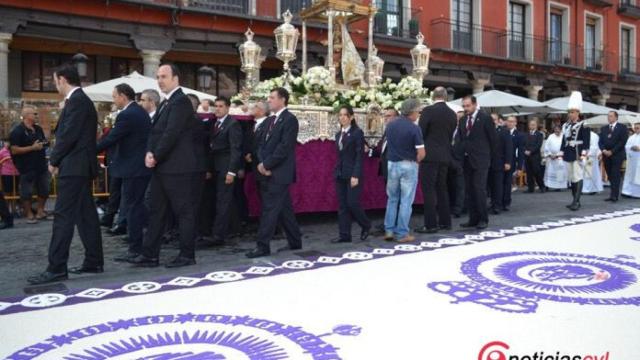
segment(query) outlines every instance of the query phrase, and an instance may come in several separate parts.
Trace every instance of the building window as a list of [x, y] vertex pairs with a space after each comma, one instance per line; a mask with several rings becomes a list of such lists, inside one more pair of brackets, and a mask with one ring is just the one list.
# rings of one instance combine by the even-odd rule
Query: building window
[[188, 7], [208, 10], [227, 13], [240, 14], [249, 14], [249, 0], [191, 0], [186, 2]]
[[472, 0], [452, 0], [452, 9], [453, 17], [452, 21], [453, 31], [453, 48], [459, 50], [473, 51], [473, 38], [472, 34], [473, 22], [473, 11]]
[[[53, 74], [56, 68], [65, 63], [70, 63], [73, 54], [44, 53], [32, 52], [23, 52], [22, 58], [23, 62], [22, 77], [23, 91], [52, 92], [56, 91], [55, 83], [53, 79]], [[94, 56], [89, 56], [87, 64], [87, 75], [81, 79], [82, 86], [92, 85], [95, 81], [96, 69]]]
[[550, 51], [549, 57], [551, 62], [555, 63], [562, 62], [563, 58], [563, 24], [564, 20], [563, 17], [564, 15], [562, 10], [556, 9], [552, 9], [550, 16], [550, 37], [549, 41]]
[[297, 16], [301, 10], [310, 6], [313, 0], [280, 0], [280, 11], [278, 17], [288, 10], [295, 16]]
[[375, 5], [378, 10], [378, 12], [375, 17], [375, 33], [391, 36], [402, 36], [404, 31], [403, 20], [403, 13], [402, 0], [376, 0]]
[[510, 2], [509, 7], [510, 23], [509, 46], [509, 53], [511, 57], [523, 59], [525, 58], [525, 36], [526, 32], [525, 15], [526, 6], [523, 4], [514, 2]]
[[597, 49], [596, 24], [596, 20], [593, 18], [587, 18], [586, 24], [585, 35], [585, 66], [590, 69], [594, 69], [599, 61], [598, 57], [596, 53]]
[[632, 56], [632, 29], [628, 28], [621, 28], [621, 45], [620, 49], [621, 61], [621, 72], [626, 73], [634, 72], [633, 65], [634, 60]]
[[111, 58], [111, 78], [116, 78], [128, 75], [135, 71], [143, 75], [143, 65], [142, 61], [138, 59], [116, 58]]

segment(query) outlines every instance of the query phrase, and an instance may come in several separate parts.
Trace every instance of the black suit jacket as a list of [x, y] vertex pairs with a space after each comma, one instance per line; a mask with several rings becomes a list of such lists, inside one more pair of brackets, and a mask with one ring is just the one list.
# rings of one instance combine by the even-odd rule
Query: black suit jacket
[[140, 177], [150, 175], [150, 170], [145, 166], [144, 162], [151, 125], [148, 115], [144, 109], [133, 101], [125, 110], [120, 112], [117, 116], [115, 124], [106, 137], [101, 140], [97, 147], [98, 152], [108, 149], [112, 150], [110, 153], [110, 160], [109, 171], [112, 176], [122, 178]]
[[493, 155], [496, 150], [497, 134], [491, 116], [482, 110], [479, 110], [470, 132], [468, 133], [466, 127], [467, 119], [466, 115], [461, 118], [459, 124], [456, 141], [460, 142], [461, 149], [464, 153], [473, 169], [489, 169]]
[[275, 124], [269, 132], [269, 123], [267, 125], [264, 143], [262, 143], [258, 151], [260, 161], [266, 169], [273, 173], [268, 179], [276, 184], [287, 185], [296, 182], [296, 156], [295, 152], [299, 127], [298, 120], [292, 113], [285, 109], [280, 115], [278, 119], [275, 119]]
[[602, 127], [600, 132], [599, 143], [600, 150], [610, 150], [614, 153], [609, 157], [613, 160], [622, 160], [626, 159], [626, 155], [625, 146], [628, 139], [628, 128], [624, 125], [618, 122], [611, 133], [609, 124]]
[[[524, 165], [524, 135], [515, 128], [511, 136], [513, 144], [513, 153], [511, 165], [513, 171], [518, 170], [522, 170]], [[508, 129], [504, 129], [509, 133], [510, 132]]]
[[212, 123], [210, 137], [210, 161], [209, 166], [210, 170], [229, 172], [237, 174], [238, 171], [244, 169], [244, 160], [242, 155], [243, 151], [243, 134], [241, 126], [236, 119], [228, 114], [218, 131], [215, 131], [216, 125], [215, 121]]
[[358, 127], [351, 126], [343, 139], [343, 147], [340, 151], [339, 142], [340, 144], [341, 131], [337, 132], [335, 138], [337, 154], [338, 156], [334, 174], [336, 179], [349, 179], [352, 177], [362, 179], [363, 169], [364, 137], [364, 132]]
[[153, 122], [147, 148], [149, 152], [153, 153], [157, 164], [154, 170], [162, 174], [181, 174], [199, 172], [203, 172], [206, 166], [205, 155], [203, 146], [204, 136], [201, 122], [196, 116], [190, 101], [179, 88], [169, 99], [164, 102], [154, 116]]
[[541, 148], [544, 140], [544, 136], [540, 131], [535, 131], [533, 135], [529, 131], [523, 136], [525, 137], [524, 144], [524, 151], [530, 151], [530, 155], [528, 157], [535, 161], [541, 160]]
[[452, 151], [452, 138], [457, 125], [457, 117], [454, 111], [444, 102], [439, 102], [423, 109], [418, 124], [422, 131], [425, 147], [426, 155], [422, 162], [450, 162]]
[[497, 128], [497, 149], [494, 156], [492, 160], [491, 169], [495, 171], [504, 171], [504, 164], [513, 164], [514, 149], [513, 144], [513, 140], [508, 130], [501, 128]]
[[275, 116], [269, 116], [262, 121], [252, 132], [252, 136], [250, 138], [250, 148], [252, 160], [252, 170], [254, 171], [257, 181], [261, 181], [266, 180], [266, 177], [261, 174], [257, 171], [257, 165], [261, 162], [259, 154], [259, 150], [263, 145], [266, 140], [266, 135], [269, 125], [275, 118]]
[[56, 141], [51, 153], [49, 161], [51, 165], [59, 168], [58, 177], [76, 176], [93, 178], [97, 176], [98, 169], [96, 143], [98, 118], [96, 110], [93, 103], [81, 89], [76, 89], [66, 102], [55, 130]]

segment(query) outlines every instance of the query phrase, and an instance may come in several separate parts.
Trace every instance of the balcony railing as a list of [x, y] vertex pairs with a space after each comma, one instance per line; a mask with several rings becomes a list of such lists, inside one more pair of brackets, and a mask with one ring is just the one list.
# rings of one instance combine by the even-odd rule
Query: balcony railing
[[249, 0], [190, 0], [186, 2], [187, 8], [195, 8], [205, 10], [235, 14], [239, 14], [248, 15], [250, 14], [249, 4]]
[[596, 6], [603, 7], [609, 7], [613, 5], [613, 1], [615, 0], [584, 0], [585, 2]]
[[377, 12], [375, 16], [374, 29], [374, 34], [379, 35], [403, 38], [414, 38], [420, 31], [420, 15], [423, 9], [421, 8], [395, 7], [389, 4], [385, 7], [381, 7], [376, 0], [376, 5], [380, 6]]
[[564, 66], [583, 68], [590, 70], [605, 71], [606, 63], [611, 54], [604, 51], [593, 49], [585, 49], [581, 46], [553, 39], [547, 39], [526, 34], [511, 32], [505, 30], [480, 26], [456, 23], [448, 19], [437, 19], [431, 23], [431, 31], [430, 48], [440, 49], [498, 58], [529, 62], [550, 64]]
[[[214, 14], [226, 14], [240, 16], [258, 17], [265, 18], [274, 19], [278, 17], [278, 10], [277, 8], [279, 0], [113, 0], [120, 2], [160, 8], [167, 8], [176, 10], [191, 11]], [[310, 1], [309, 0], [280, 0], [281, 4], [286, 3], [299, 4]]]
[[625, 56], [620, 56], [619, 64], [620, 66], [620, 74], [625, 75], [640, 76], [640, 69], [638, 66], [637, 58]]
[[636, 1], [634, 4], [633, 0], [620, 0], [618, 8], [618, 14], [622, 14], [639, 19], [640, 19], [640, 5], [639, 7]]

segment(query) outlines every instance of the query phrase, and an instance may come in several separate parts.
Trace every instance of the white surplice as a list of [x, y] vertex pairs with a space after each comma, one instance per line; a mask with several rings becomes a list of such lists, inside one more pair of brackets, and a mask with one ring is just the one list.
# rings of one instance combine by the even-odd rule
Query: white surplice
[[554, 160], [550, 156], [559, 156], [561, 153], [561, 149], [562, 135], [551, 134], [545, 142], [543, 154], [546, 160], [546, 164], [544, 178], [544, 184], [551, 189], [567, 189], [568, 179], [566, 165], [560, 156]]
[[590, 143], [590, 147], [585, 171], [583, 189], [582, 193], [595, 193], [603, 191], [603, 183], [600, 168], [600, 164], [598, 158], [601, 153], [598, 143], [599, 141], [599, 136], [595, 132], [591, 131]]
[[640, 198], [640, 152], [630, 149], [634, 146], [640, 147], [640, 135], [634, 133], [628, 140], [625, 147], [627, 156], [626, 170], [625, 172], [622, 190], [622, 194], [629, 196]]

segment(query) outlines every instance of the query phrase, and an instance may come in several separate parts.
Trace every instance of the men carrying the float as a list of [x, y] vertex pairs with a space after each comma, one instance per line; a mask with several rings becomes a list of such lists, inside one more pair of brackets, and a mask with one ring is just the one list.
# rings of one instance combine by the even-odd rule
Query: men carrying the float
[[582, 109], [582, 96], [580, 92], [574, 91], [571, 95], [568, 105], [568, 122], [563, 125], [563, 136], [561, 148], [563, 158], [566, 164], [573, 197], [572, 203], [566, 206], [573, 211], [580, 209], [580, 199], [582, 191], [586, 160], [589, 151], [590, 143], [590, 130], [583, 125], [585, 121], [580, 121], [580, 113]]

